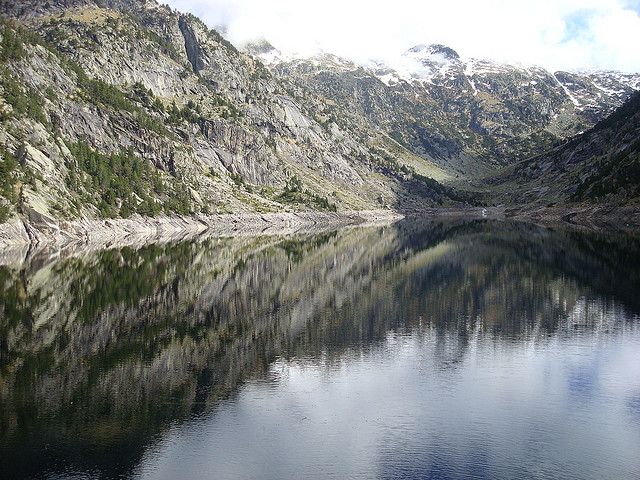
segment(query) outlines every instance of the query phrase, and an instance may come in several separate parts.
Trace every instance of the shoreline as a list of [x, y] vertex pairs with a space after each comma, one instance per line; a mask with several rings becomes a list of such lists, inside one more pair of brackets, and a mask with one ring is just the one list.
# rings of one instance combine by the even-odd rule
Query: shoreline
[[405, 211], [401, 212], [407, 217], [438, 218], [483, 218], [497, 220], [509, 220], [533, 223], [546, 227], [567, 227], [589, 229], [613, 229], [622, 230], [627, 229], [640, 230], [640, 205], [623, 206], [601, 205], [543, 206], [519, 206], [480, 207], [438, 209], [430, 208], [419, 211]]
[[301, 233], [319, 233], [349, 226], [369, 226], [390, 224], [405, 217], [401, 213], [391, 210], [367, 210], [361, 211], [327, 212], [296, 212], [196, 215], [191, 217], [171, 217], [167, 216], [147, 217], [134, 216], [126, 219], [92, 219], [54, 220], [41, 217], [31, 221], [15, 217], [8, 222], [0, 225], [0, 265], [14, 262], [17, 257], [25, 258], [43, 250], [53, 252], [77, 248], [92, 250], [138, 246], [159, 243], [170, 243], [204, 237], [231, 237], [265, 235], [283, 235]]
[[505, 208], [505, 216], [511, 219], [532, 222], [551, 227], [563, 225], [577, 228], [598, 229], [608, 228], [617, 229], [640, 229], [640, 206], [580, 205], [581, 206], [520, 207], [516, 206]]
[[30, 219], [14, 216], [9, 222], [0, 224], [0, 265], [14, 262], [16, 258], [26, 258], [37, 252], [46, 251], [53, 253], [77, 248], [92, 250], [170, 243], [204, 237], [231, 237], [265, 235], [284, 235], [300, 233], [319, 233], [346, 227], [385, 225], [393, 223], [406, 217], [427, 218], [484, 218], [488, 219], [526, 221], [549, 227], [560, 226], [595, 229], [609, 228], [622, 229], [640, 229], [640, 210], [638, 206], [617, 207], [602, 206], [502, 207], [436, 208], [401, 211], [381, 209], [373, 210], [330, 212], [289, 212], [201, 215], [186, 217], [161, 216], [153, 217], [134, 216], [126, 219], [86, 219], [58, 220], [36, 215]]

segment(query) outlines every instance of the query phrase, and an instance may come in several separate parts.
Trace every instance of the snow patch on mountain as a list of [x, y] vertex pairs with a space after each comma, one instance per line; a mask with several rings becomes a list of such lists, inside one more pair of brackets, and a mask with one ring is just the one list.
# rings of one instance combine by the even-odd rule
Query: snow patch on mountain
[[472, 92], [475, 97], [481, 91], [489, 92], [494, 91], [496, 79], [501, 77], [500, 83], [507, 82], [519, 90], [536, 93], [544, 91], [546, 84], [558, 89], [577, 110], [592, 108], [602, 103], [602, 99], [614, 106], [621, 104], [633, 90], [640, 88], [640, 74], [624, 74], [619, 72], [590, 70], [570, 73], [564, 72], [551, 73], [541, 67], [502, 63], [481, 59], [463, 58], [454, 50], [442, 45], [425, 45], [421, 44], [413, 47], [397, 58], [387, 62], [375, 62], [370, 66], [377, 78], [390, 87], [404, 81], [410, 83], [422, 83], [426, 88], [430, 85], [452, 89], [456, 85], [467, 85], [471, 87], [461, 87], [461, 94]]
[[387, 85], [395, 84], [401, 81], [413, 82], [418, 81], [428, 84], [439, 84], [448, 79], [454, 79], [464, 75], [468, 80], [475, 76], [482, 76], [492, 74], [501, 74], [519, 67], [486, 60], [462, 57], [454, 50], [439, 44], [426, 46], [421, 44], [411, 48], [395, 59], [384, 62], [373, 62], [369, 66], [375, 73], [377, 77]]
[[553, 75], [553, 78], [557, 81], [558, 85], [562, 88], [565, 93], [569, 98], [575, 107], [580, 110], [583, 108], [581, 103], [578, 99], [572, 92], [565, 83], [561, 82], [556, 75]]
[[[600, 115], [622, 104], [632, 92], [640, 87], [640, 74], [624, 74], [619, 72], [590, 70], [570, 72], [550, 72], [539, 66], [495, 62], [491, 60], [461, 57], [455, 50], [440, 44], [429, 45], [419, 44], [390, 60], [382, 61], [371, 60], [365, 64], [359, 64], [332, 54], [322, 52], [306, 57], [290, 53], [286, 54], [267, 42], [260, 42], [244, 49], [270, 67], [283, 64], [309, 72], [355, 72], [355, 78], [375, 77], [388, 87], [409, 94], [422, 95], [424, 91], [439, 97], [446, 90], [449, 101], [465, 103], [461, 98], [472, 96], [487, 105], [499, 105], [504, 99], [521, 106], [521, 110], [515, 110], [509, 115], [538, 115], [551, 117], [561, 111], [583, 112], [588, 117]], [[485, 120], [482, 129], [492, 131], [491, 121]]]

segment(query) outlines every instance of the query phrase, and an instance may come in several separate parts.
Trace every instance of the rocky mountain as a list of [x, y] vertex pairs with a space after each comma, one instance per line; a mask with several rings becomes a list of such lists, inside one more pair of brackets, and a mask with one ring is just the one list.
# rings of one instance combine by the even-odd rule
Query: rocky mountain
[[640, 85], [640, 75], [596, 71], [579, 73], [559, 72], [552, 73], [540, 67], [527, 67], [503, 64], [485, 60], [465, 59], [452, 49], [442, 45], [418, 45], [405, 52], [397, 61], [389, 63], [373, 62], [368, 69], [326, 53], [310, 59], [289, 59], [262, 43], [260, 49], [250, 46], [248, 50], [263, 60], [271, 70], [286, 78], [294, 78], [335, 106], [331, 115], [351, 115], [368, 120], [370, 125], [379, 129], [418, 155], [433, 162], [454, 177], [463, 178], [471, 174], [489, 171], [499, 165], [507, 165], [541, 152], [559, 142], [591, 127], [622, 104]]
[[312, 107], [322, 101], [309, 92], [302, 96], [292, 94], [286, 83], [266, 70], [260, 62], [243, 53], [192, 15], [182, 14], [149, 0], [41, 2], [32, 1], [3, 3], [0, 11], [12, 16], [2, 19], [1, 110], [0, 145], [3, 150], [1, 220], [22, 218], [45, 223], [61, 218], [125, 217], [131, 215], [234, 213], [252, 211], [363, 209], [384, 206], [401, 206], [458, 201], [453, 191], [424, 176], [412, 176], [413, 170], [398, 161], [399, 156], [366, 140], [367, 131], [347, 123], [321, 122]]
[[394, 65], [374, 63], [367, 68], [327, 53], [310, 59], [287, 58], [265, 41], [240, 50], [191, 14], [184, 14], [150, 0], [1, 0], [0, 9], [0, 222], [38, 224], [40, 229], [59, 228], [63, 220], [143, 216], [388, 208], [415, 212], [429, 206], [478, 205], [479, 195], [466, 180], [539, 154], [595, 124], [626, 99], [639, 84], [640, 76], [609, 72], [551, 73], [539, 68], [527, 68], [465, 58], [443, 45], [415, 46]]
[[594, 203], [610, 206], [621, 206], [638, 205], [640, 196], [640, 93], [635, 93], [625, 104], [608, 117], [586, 132], [549, 151], [506, 169], [499, 175], [491, 179], [490, 184], [498, 192], [494, 201], [500, 202], [508, 195], [511, 201], [524, 205], [547, 205], [573, 203], [579, 204]]

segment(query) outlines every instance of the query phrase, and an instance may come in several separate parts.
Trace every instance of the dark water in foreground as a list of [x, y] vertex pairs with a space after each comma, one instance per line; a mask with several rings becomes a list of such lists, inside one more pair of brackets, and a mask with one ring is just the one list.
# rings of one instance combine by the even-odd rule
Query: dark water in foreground
[[223, 239], [77, 255], [65, 259], [40, 256], [23, 265], [0, 267], [0, 478], [197, 478], [406, 478], [615, 479], [640, 478], [640, 239], [637, 235], [550, 230], [523, 224], [485, 221], [405, 222], [379, 229], [351, 229], [314, 236]]

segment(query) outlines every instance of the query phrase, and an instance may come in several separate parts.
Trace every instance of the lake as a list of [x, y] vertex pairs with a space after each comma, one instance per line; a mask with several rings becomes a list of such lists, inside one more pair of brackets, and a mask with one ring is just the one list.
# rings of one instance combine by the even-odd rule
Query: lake
[[590, 231], [566, 228], [549, 229], [525, 223], [488, 220], [406, 220], [384, 227], [350, 228], [318, 235], [223, 238], [93, 252], [37, 253], [24, 262], [0, 266], [0, 476], [4, 479], [232, 479], [335, 478], [532, 479], [640, 479], [640, 235], [636, 232]]

